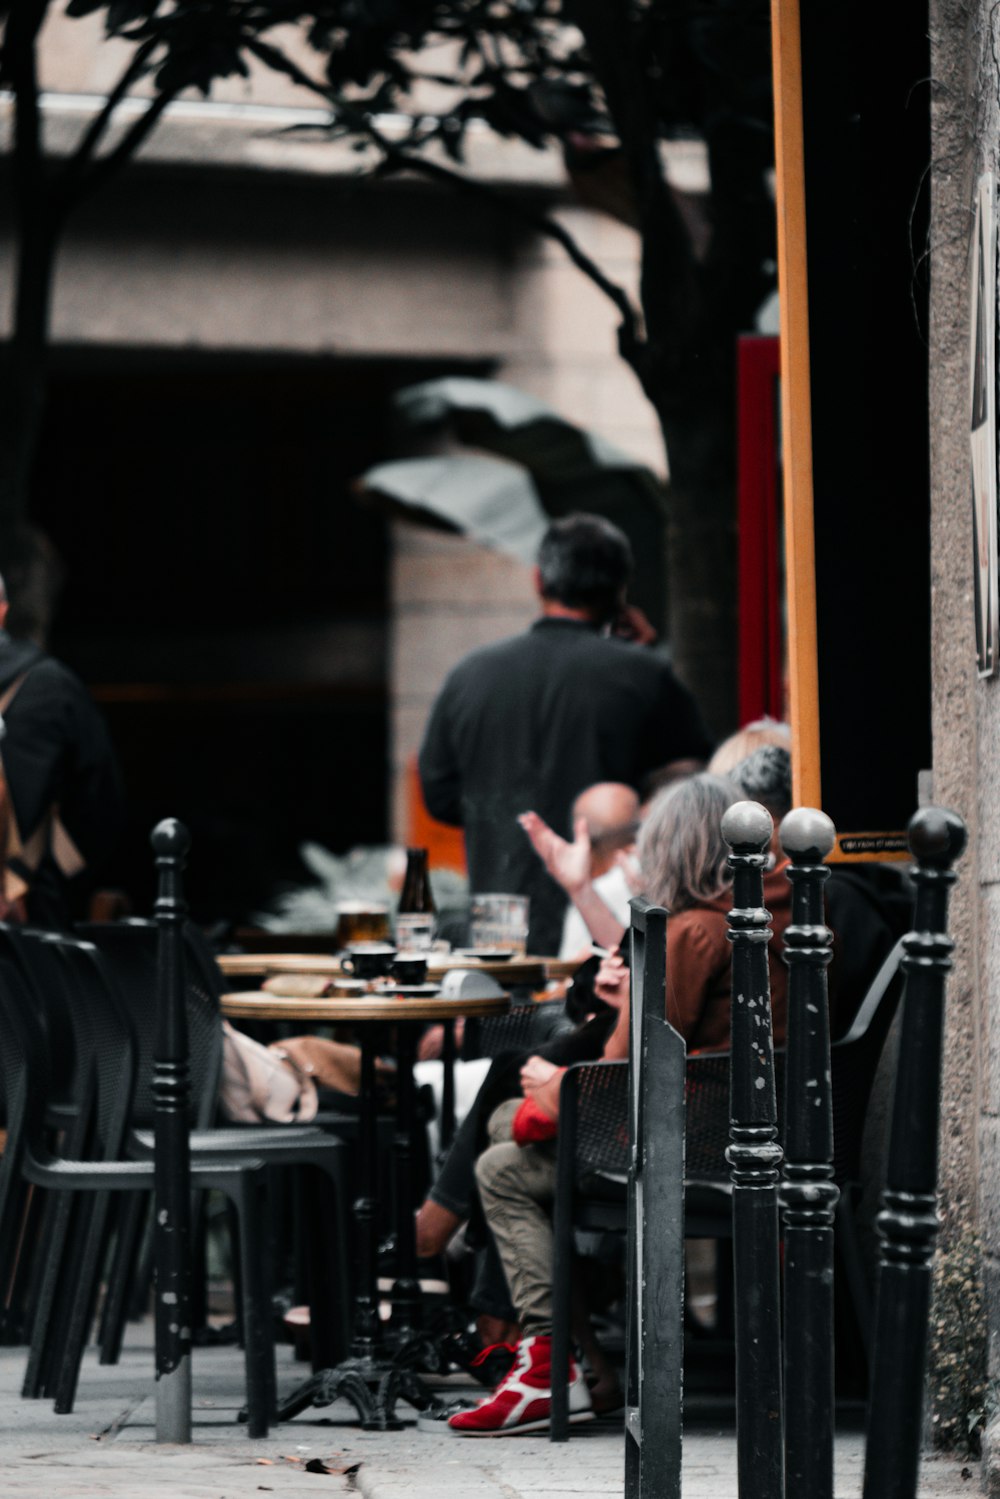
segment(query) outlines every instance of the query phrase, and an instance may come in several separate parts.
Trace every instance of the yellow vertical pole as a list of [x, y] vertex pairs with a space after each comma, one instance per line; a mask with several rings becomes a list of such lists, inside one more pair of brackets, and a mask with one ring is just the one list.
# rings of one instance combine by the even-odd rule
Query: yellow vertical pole
[[821, 792], [814, 533], [808, 292], [800, 18], [799, 0], [772, 0], [772, 46], [775, 110], [778, 277], [780, 305], [781, 391], [788, 631], [788, 664], [793, 763], [793, 792], [795, 805], [821, 806]]

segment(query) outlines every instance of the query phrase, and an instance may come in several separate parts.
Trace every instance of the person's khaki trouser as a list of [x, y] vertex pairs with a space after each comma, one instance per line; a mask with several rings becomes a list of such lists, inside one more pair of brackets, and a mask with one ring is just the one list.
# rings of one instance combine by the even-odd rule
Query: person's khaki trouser
[[552, 1312], [553, 1240], [551, 1215], [556, 1179], [556, 1141], [522, 1147], [511, 1140], [511, 1123], [521, 1101], [516, 1099], [500, 1105], [489, 1118], [488, 1133], [494, 1143], [480, 1156], [475, 1169], [484, 1213], [500, 1254], [511, 1296], [524, 1336], [551, 1334]]

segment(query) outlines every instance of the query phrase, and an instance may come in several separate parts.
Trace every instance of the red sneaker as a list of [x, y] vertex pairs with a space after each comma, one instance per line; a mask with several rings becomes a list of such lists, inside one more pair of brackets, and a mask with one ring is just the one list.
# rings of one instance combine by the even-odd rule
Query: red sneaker
[[[454, 1434], [466, 1436], [501, 1436], [547, 1429], [550, 1423], [551, 1405], [551, 1336], [536, 1336], [523, 1339], [518, 1347], [515, 1361], [509, 1373], [490, 1396], [479, 1403], [474, 1409], [457, 1413], [449, 1419], [448, 1426]], [[569, 1419], [572, 1424], [587, 1421], [594, 1418], [589, 1390], [578, 1365], [571, 1359], [569, 1370]]]

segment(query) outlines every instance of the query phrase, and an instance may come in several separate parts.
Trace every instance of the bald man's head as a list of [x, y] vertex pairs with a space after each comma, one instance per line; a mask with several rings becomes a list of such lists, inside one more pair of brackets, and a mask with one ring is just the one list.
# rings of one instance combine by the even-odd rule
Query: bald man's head
[[592, 849], [591, 877], [595, 878], [613, 865], [616, 852], [634, 843], [639, 826], [639, 796], [633, 788], [622, 783], [606, 782], [593, 785], [580, 794], [573, 805], [573, 822], [582, 817], [586, 822]]

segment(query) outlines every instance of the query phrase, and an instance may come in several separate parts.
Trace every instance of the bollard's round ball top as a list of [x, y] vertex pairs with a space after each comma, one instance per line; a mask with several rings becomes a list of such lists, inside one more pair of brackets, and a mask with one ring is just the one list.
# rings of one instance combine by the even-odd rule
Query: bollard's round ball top
[[167, 818], [160, 821], [153, 830], [150, 837], [151, 846], [156, 856], [163, 858], [175, 858], [185, 856], [190, 848], [191, 838], [187, 827], [176, 818]]
[[831, 819], [820, 810], [811, 808], [795, 808], [785, 816], [780, 825], [779, 834], [782, 850], [789, 857], [800, 862], [821, 863], [833, 849], [836, 839], [836, 829]]
[[723, 838], [734, 853], [759, 853], [769, 844], [773, 830], [773, 821], [766, 808], [756, 802], [746, 800], [735, 803], [727, 809], [723, 816], [721, 827]]
[[947, 868], [957, 860], [965, 849], [968, 839], [966, 826], [962, 818], [955, 811], [942, 807], [926, 807], [918, 810], [911, 819], [907, 829], [909, 849], [919, 863], [938, 868]]

